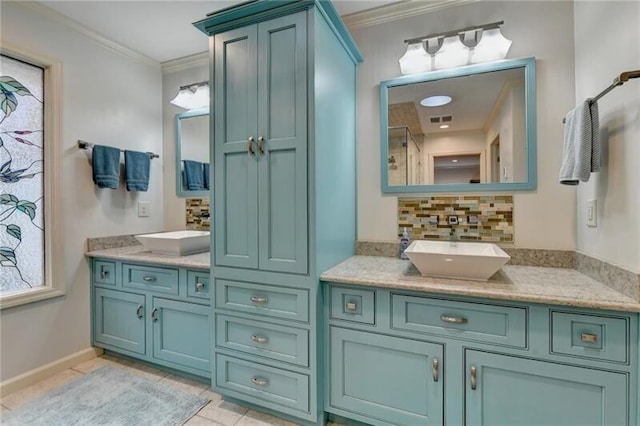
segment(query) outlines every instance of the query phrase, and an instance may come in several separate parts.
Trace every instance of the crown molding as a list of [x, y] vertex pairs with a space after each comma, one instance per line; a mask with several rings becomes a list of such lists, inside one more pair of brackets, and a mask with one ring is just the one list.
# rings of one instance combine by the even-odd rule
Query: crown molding
[[208, 66], [209, 62], [209, 52], [203, 52], [175, 59], [166, 61], [161, 63], [161, 68], [162, 74], [165, 74], [177, 72], [201, 66]]
[[342, 16], [342, 19], [350, 30], [372, 26], [405, 18], [420, 14], [429, 13], [448, 8], [476, 2], [481, 0], [432, 0], [428, 1], [422, 0], [405, 0], [399, 2], [390, 4], [372, 9], [354, 13]]
[[109, 50], [141, 64], [155, 67], [159, 67], [159, 62], [126, 46], [120, 44], [106, 37], [93, 29], [82, 24], [48, 7], [39, 1], [16, 1], [10, 3], [37, 13], [49, 19], [80, 33], [98, 43]]

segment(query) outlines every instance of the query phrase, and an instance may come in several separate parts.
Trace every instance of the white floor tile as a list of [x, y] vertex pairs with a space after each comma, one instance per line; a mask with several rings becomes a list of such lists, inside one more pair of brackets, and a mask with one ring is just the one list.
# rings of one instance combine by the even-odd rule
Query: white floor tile
[[220, 424], [208, 419], [198, 416], [194, 416], [185, 423], [184, 422], [184, 426], [220, 426]]
[[297, 424], [268, 414], [253, 410], [250, 410], [236, 424], [236, 426], [266, 426], [270, 425], [277, 426], [296, 426]]
[[76, 365], [72, 369], [84, 374], [88, 373], [96, 369], [105, 366], [119, 367], [119, 364], [112, 360], [104, 357], [97, 357]]
[[196, 395], [200, 395], [204, 390], [208, 388], [207, 384], [196, 381], [175, 375], [169, 375], [161, 379], [160, 379], [159, 383], [165, 384], [169, 386], [172, 386], [186, 392]]
[[248, 410], [247, 408], [228, 402], [221, 400], [216, 401], [212, 401], [200, 410], [197, 415], [212, 420], [225, 426], [233, 426], [238, 422]]
[[170, 375], [167, 372], [154, 367], [150, 366], [149, 365], [123, 359], [122, 359], [117, 362], [126, 368], [125, 369], [129, 372], [135, 374], [148, 379], [152, 381], [158, 381]]
[[205, 398], [206, 398], [211, 401], [218, 401], [223, 397], [218, 393], [214, 392], [210, 387], [206, 389], [198, 396]]

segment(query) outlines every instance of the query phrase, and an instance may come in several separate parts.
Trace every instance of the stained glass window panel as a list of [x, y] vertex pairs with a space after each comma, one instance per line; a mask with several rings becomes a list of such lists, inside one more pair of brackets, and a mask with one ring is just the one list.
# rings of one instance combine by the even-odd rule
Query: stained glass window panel
[[0, 54], [0, 295], [45, 286], [44, 265], [44, 189], [43, 184], [44, 160], [44, 69]]

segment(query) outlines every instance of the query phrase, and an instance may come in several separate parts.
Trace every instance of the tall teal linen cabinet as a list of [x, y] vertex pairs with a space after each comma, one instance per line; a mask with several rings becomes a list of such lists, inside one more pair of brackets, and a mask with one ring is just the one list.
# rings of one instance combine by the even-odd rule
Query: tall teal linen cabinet
[[353, 255], [356, 235], [355, 116], [355, 68], [361, 56], [331, 3], [324, 1], [257, 1], [244, 4], [212, 14], [194, 25], [210, 36], [212, 101], [211, 128], [213, 191], [212, 283], [215, 293], [212, 306], [215, 329], [212, 375], [213, 387], [223, 395], [310, 423], [322, 422], [324, 414], [319, 369], [322, 363], [322, 305], [319, 276], [326, 269]]

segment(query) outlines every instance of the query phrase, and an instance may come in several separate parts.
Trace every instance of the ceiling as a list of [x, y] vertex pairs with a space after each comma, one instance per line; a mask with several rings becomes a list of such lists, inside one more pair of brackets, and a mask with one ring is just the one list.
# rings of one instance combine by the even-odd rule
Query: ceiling
[[[41, 1], [42, 4], [70, 18], [115, 42], [149, 57], [159, 63], [207, 51], [208, 47], [207, 37], [193, 26], [192, 23], [205, 17], [208, 13], [244, 2], [242, 1], [221, 0], [215, 1], [193, 1], [189, 0], [171, 1], [126, 1], [118, 0], [112, 1], [96, 0], [70, 1]], [[342, 16], [397, 2], [395, 0], [334, 0], [333, 3]]]

